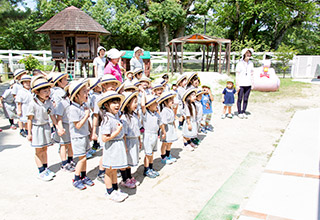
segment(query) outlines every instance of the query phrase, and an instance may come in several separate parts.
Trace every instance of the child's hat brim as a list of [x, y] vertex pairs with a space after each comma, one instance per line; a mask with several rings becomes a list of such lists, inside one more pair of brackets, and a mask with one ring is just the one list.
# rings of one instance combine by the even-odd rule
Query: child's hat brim
[[164, 101], [168, 99], [176, 96], [177, 94], [170, 91], [166, 92], [163, 92], [165, 93], [161, 94], [160, 98], [158, 102], [158, 104], [160, 104]]
[[156, 97], [153, 95], [147, 95], [146, 98], [146, 102], [145, 106], [148, 107], [159, 100], [160, 97]]
[[138, 96], [138, 92], [136, 91], [134, 92], [124, 92], [123, 94], [125, 97], [120, 108], [120, 111], [123, 111], [125, 107], [130, 101], [132, 98], [133, 100], [133, 98]]
[[27, 70], [23, 69], [17, 69], [14, 73], [14, 79], [15, 79], [19, 76], [23, 74], [27, 74]]
[[98, 86], [101, 80], [100, 78], [91, 78], [90, 81], [90, 90], [92, 90]]
[[189, 83], [193, 77], [198, 75], [198, 73], [193, 73], [188, 76], [187, 77], [187, 84], [189, 84]]
[[49, 82], [44, 78], [40, 78], [38, 79], [33, 82], [33, 86], [31, 87], [31, 91], [33, 92], [42, 88], [49, 87], [51, 88], [53, 85], [53, 84]]
[[25, 81], [30, 81], [31, 83], [32, 77], [28, 75], [25, 75], [23, 76], [22, 77], [19, 81], [21, 83]]
[[108, 91], [106, 92], [105, 92], [99, 100], [98, 103], [98, 107], [101, 108], [105, 102], [107, 102], [109, 100], [116, 98], [120, 98], [120, 105], [121, 105], [124, 99], [124, 95], [118, 93], [114, 91]]
[[183, 80], [187, 78], [187, 76], [183, 74], [184, 75], [179, 75], [181, 76], [177, 79], [176, 84], [176, 85], [180, 85], [178, 84], [183, 81]]
[[55, 73], [52, 78], [53, 84], [53, 85], [57, 85], [55, 84], [60, 80], [65, 77], [68, 77], [68, 73]]
[[84, 86], [88, 86], [88, 81], [83, 79], [78, 79], [80, 80], [73, 81], [71, 82], [69, 87], [70, 101], [73, 101], [75, 96]]
[[119, 87], [121, 84], [121, 82], [114, 77], [114, 76], [110, 74], [107, 74], [103, 76], [100, 81], [99, 85], [102, 86], [104, 84], [113, 82], [117, 83], [117, 87]]
[[197, 89], [195, 88], [191, 88], [187, 90], [186, 90], [183, 96], [182, 100], [184, 103], [188, 95], [192, 93], [193, 92], [197, 93]]

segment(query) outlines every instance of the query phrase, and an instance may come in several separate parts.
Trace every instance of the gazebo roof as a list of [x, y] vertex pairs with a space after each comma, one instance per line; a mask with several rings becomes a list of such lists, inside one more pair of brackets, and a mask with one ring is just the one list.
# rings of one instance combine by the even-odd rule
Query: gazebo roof
[[59, 31], [84, 32], [88, 32], [106, 34], [111, 34], [107, 30], [100, 25], [100, 24], [87, 14], [81, 10], [73, 6], [72, 6], [65, 9], [54, 16], [39, 28], [35, 31], [41, 33], [48, 33], [54, 31]]
[[186, 36], [176, 38], [170, 41], [167, 45], [168, 46], [172, 44], [172, 43], [181, 44], [179, 43], [189, 44], [193, 43], [194, 44], [203, 44], [222, 43], [231, 43], [231, 40], [227, 39], [225, 39], [209, 36], [201, 34], [195, 34]]

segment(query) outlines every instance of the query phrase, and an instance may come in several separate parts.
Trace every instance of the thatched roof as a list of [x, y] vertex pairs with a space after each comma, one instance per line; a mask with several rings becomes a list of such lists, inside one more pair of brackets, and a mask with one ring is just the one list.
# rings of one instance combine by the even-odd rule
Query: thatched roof
[[185, 36], [177, 38], [176, 38], [170, 41], [167, 46], [171, 45], [173, 43], [179, 44], [181, 43], [188, 44], [192, 43], [193, 44], [202, 44], [221, 43], [231, 43], [231, 40], [227, 39], [225, 39], [209, 36], [202, 34], [194, 34], [192, 35]]
[[85, 32], [89, 32], [105, 34], [111, 34], [107, 30], [100, 25], [100, 24], [87, 14], [81, 10], [73, 6], [72, 6], [65, 9], [54, 16], [39, 28], [35, 31], [41, 33], [48, 33], [54, 31], [66, 31], [79, 32], [77, 31]]

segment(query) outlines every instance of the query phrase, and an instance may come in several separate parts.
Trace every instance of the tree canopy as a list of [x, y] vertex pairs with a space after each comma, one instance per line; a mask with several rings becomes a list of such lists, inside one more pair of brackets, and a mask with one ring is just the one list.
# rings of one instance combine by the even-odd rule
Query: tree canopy
[[[87, 0], [35, 0], [37, 6], [32, 10], [25, 6], [23, 11], [20, 6], [24, 2], [20, 0], [0, 0], [0, 49], [26, 49], [41, 50], [50, 49], [50, 43], [47, 35], [33, 32], [57, 13], [72, 5], [79, 8], [89, 14], [109, 31], [112, 35], [101, 37], [101, 44], [108, 48], [115, 47], [121, 49], [132, 49], [138, 45], [148, 50], [157, 51], [164, 51], [166, 43], [174, 38], [190, 34], [204, 32], [204, 25], [206, 21], [206, 34], [212, 36], [231, 39], [233, 43], [233, 50], [238, 50], [245, 45], [252, 45], [258, 50], [276, 50], [281, 45], [285, 45], [296, 50], [300, 54], [320, 54], [319, 19], [320, 1], [312, 0], [99, 0], [95, 1]], [[186, 50], [201, 50], [199, 45], [187, 46]]]

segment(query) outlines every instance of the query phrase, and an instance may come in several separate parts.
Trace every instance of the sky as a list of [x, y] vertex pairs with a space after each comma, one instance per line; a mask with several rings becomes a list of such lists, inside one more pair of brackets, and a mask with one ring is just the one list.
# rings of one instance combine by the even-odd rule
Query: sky
[[[23, 1], [23, 3], [24, 5], [32, 10], [34, 10], [36, 6], [36, 1], [34, 0], [27, 0]], [[18, 8], [22, 9], [20, 10], [25, 10], [25, 9], [23, 5], [19, 3]]]

